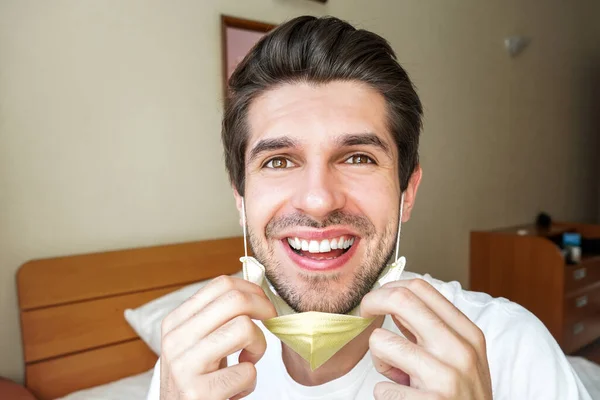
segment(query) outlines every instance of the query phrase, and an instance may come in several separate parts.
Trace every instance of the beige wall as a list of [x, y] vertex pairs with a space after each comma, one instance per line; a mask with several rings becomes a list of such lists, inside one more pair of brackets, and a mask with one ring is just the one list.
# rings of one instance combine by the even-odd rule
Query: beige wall
[[[600, 2], [596, 1], [594, 4], [594, 8], [588, 17], [591, 25], [595, 27], [595, 30], [591, 32], [592, 38], [592, 43], [594, 51], [594, 58], [593, 62], [594, 68], [592, 74], [592, 79], [593, 83], [592, 90], [592, 103], [595, 105], [593, 121], [593, 125], [598, 135], [600, 135], [600, 108], [600, 29]], [[597, 202], [598, 219], [600, 222], [600, 179], [598, 179], [598, 204]], [[597, 167], [598, 173], [600, 178], [600, 157], [596, 157]], [[600, 143], [598, 143], [596, 149], [598, 154], [600, 154]]]
[[[594, 39], [589, 7], [594, 1], [579, 1], [576, 9], [559, 0], [518, 1], [442, 0], [331, 0], [325, 5], [305, 0], [211, 0], [90, 2], [73, 0], [0, 0], [0, 375], [21, 379], [22, 369], [14, 275], [21, 263], [36, 258], [241, 234], [222, 163], [219, 134], [221, 80], [219, 14], [223, 13], [276, 23], [299, 14], [333, 14], [387, 36], [417, 84], [426, 108], [426, 122], [422, 142], [424, 181], [413, 221], [405, 227], [402, 247], [412, 270], [431, 273], [440, 278], [468, 281], [468, 230], [527, 222], [542, 208], [560, 219], [586, 220], [596, 217], [598, 201], [596, 155], [599, 147], [592, 134], [589, 55]], [[521, 32], [534, 38], [531, 46], [520, 58], [510, 59], [501, 47], [504, 35]]]

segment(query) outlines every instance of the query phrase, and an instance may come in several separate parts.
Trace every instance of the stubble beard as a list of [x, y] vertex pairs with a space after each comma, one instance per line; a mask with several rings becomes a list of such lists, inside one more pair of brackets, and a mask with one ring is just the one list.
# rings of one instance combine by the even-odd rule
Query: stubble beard
[[[266, 233], [267, 240], [262, 242], [254, 231], [248, 227], [249, 239], [256, 259], [265, 267], [267, 278], [282, 299], [296, 312], [315, 311], [340, 314], [347, 314], [357, 307], [365, 295], [371, 290], [393, 254], [393, 248], [395, 236], [394, 223], [388, 224], [380, 238], [375, 234], [374, 227], [371, 223], [365, 224], [366, 217], [345, 216], [341, 218], [346, 222], [353, 220], [352, 225], [361, 227], [366, 235], [361, 235], [361, 244], [367, 246], [362, 264], [357, 270], [349, 285], [340, 290], [331, 290], [332, 286], [338, 288], [341, 274], [325, 274], [318, 276], [307, 273], [300, 273], [301, 284], [295, 284], [283, 273], [284, 269], [274, 253], [275, 240], [269, 240], [270, 232], [276, 226], [282, 226], [281, 221], [271, 221], [267, 226]], [[332, 219], [335, 223], [341, 219], [335, 217]], [[300, 219], [305, 223], [301, 225], [306, 226], [306, 219]], [[293, 222], [288, 218], [285, 223]], [[314, 222], [309, 226], [316, 227]], [[318, 226], [328, 225], [325, 223]], [[355, 220], [360, 217], [360, 221]]]

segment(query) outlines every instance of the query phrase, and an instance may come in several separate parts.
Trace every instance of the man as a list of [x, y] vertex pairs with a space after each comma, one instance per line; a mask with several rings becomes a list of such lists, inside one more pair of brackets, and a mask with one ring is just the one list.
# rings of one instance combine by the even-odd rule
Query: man
[[[508, 301], [462, 290], [459, 285], [405, 272], [400, 279], [377, 287], [395, 245], [399, 222], [410, 219], [422, 173], [418, 161], [418, 144], [422, 121], [422, 107], [415, 90], [385, 39], [334, 18], [299, 17], [277, 28], [260, 41], [232, 75], [222, 131], [226, 162], [242, 223], [248, 230], [250, 244], [273, 289], [231, 277], [216, 278], [163, 320], [162, 356], [155, 372], [148, 399], [202, 399], [371, 399], [589, 399], [557, 344], [539, 320], [519, 306]], [[356, 312], [370, 324], [317, 369], [263, 325], [278, 314], [273, 301], [275, 294], [295, 313], [316, 312], [332, 314], [294, 314], [325, 317], [325, 326], [331, 322], [328, 316]]]

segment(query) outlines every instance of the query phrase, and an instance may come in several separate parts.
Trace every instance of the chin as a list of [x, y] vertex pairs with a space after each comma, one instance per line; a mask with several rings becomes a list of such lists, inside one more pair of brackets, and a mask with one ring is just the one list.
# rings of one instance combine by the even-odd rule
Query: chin
[[[297, 312], [316, 311], [343, 314], [347, 313], [360, 304], [362, 297], [371, 290], [386, 262], [389, 245], [382, 246], [376, 245], [371, 252], [368, 246], [382, 242], [376, 237], [366, 239], [356, 234], [349, 234], [347, 229], [332, 229], [316, 232], [297, 231], [266, 239], [261, 246], [251, 234], [251, 241], [257, 259], [265, 266], [267, 277], [279, 295]], [[310, 236], [310, 240], [302, 239], [301, 235]], [[323, 243], [326, 238], [328, 242]]]
[[[280, 249], [274, 253], [278, 260], [275, 271], [267, 271], [268, 277], [280, 296], [297, 312], [315, 311], [342, 314], [347, 313], [357, 306], [361, 299], [363, 294], [355, 289], [361, 285], [357, 270], [361, 263], [359, 262], [360, 256], [359, 246], [356, 245], [347, 262], [335, 268], [323, 268], [319, 269], [309, 268], [302, 264], [298, 265], [293, 258], [288, 255], [286, 250]], [[360, 294], [360, 298], [355, 297]]]

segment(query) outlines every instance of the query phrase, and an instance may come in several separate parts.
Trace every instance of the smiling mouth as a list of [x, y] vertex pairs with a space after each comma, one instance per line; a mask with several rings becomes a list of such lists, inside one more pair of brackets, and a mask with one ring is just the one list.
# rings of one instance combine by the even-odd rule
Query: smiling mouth
[[292, 251], [301, 256], [316, 260], [331, 260], [339, 257], [349, 251], [354, 244], [356, 237], [346, 235], [331, 239], [315, 240], [307, 240], [296, 237], [288, 237], [286, 241]]

